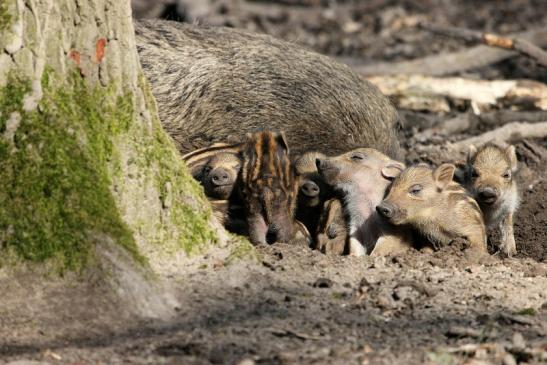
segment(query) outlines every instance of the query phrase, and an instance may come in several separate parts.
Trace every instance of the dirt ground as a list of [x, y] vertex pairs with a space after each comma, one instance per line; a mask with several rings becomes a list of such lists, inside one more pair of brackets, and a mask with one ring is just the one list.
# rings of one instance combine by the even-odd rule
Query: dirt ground
[[[167, 322], [149, 321], [135, 322], [113, 310], [94, 316], [71, 317], [70, 311], [60, 314], [58, 323], [39, 313], [25, 316], [17, 311], [0, 313], [0, 363], [29, 364], [394, 364], [539, 364], [547, 361], [547, 139], [517, 142], [517, 152], [521, 167], [519, 176], [522, 204], [515, 218], [515, 233], [519, 255], [510, 259], [497, 256], [469, 257], [457, 247], [448, 247], [432, 254], [414, 253], [385, 258], [360, 258], [327, 256], [297, 245], [278, 244], [257, 248], [260, 256], [256, 261], [227, 262], [212, 254], [180, 269], [180, 273], [166, 278], [171, 284], [180, 303], [175, 316]], [[438, 38], [409, 26], [419, 19], [504, 33], [521, 31], [547, 24], [547, 3], [543, 1], [392, 1], [388, 0], [354, 1], [287, 0], [278, 2], [290, 5], [272, 5], [272, 1], [254, 1], [255, 11], [236, 12], [238, 1], [228, 1], [204, 22], [243, 27], [276, 35], [333, 56], [350, 57], [362, 63], [403, 60], [466, 47], [462, 42]], [[547, 72], [523, 57], [517, 57], [474, 72], [475, 76], [486, 78], [530, 78], [547, 83]], [[422, 159], [438, 162], [438, 156], [417, 156], [413, 152], [418, 143], [413, 136], [422, 129], [417, 121], [445, 119], [454, 115], [439, 116], [403, 110], [402, 144], [408, 149], [407, 162]], [[85, 306], [87, 294], [97, 304], [102, 291], [95, 289], [88, 293], [76, 292], [73, 297], [58, 298], [60, 306]], [[449, 138], [458, 140], [484, 131], [476, 129]]]

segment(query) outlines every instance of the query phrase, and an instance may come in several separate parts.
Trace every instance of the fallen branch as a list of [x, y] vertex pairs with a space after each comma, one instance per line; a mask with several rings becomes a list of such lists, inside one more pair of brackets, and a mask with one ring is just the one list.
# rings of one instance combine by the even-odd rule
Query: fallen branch
[[494, 141], [498, 142], [513, 143], [528, 138], [543, 138], [547, 137], [547, 121], [537, 123], [527, 123], [515, 122], [507, 124], [499, 128], [482, 134], [478, 136], [472, 137], [449, 145], [449, 149], [460, 151], [467, 149], [469, 145], [482, 145], [488, 142]]
[[463, 131], [471, 129], [477, 122], [477, 116], [470, 113], [466, 113], [455, 117], [441, 122], [432, 127], [415, 134], [414, 137], [417, 141], [422, 142], [428, 141], [434, 136], [439, 134], [448, 135], [459, 133]]
[[[341, 58], [340, 61], [346, 63], [357, 72], [363, 75], [385, 75], [408, 74], [417, 74], [433, 76], [442, 76], [472, 70], [490, 65], [518, 55], [517, 52], [480, 45], [460, 51], [429, 56], [409, 61], [397, 62], [382, 62], [374, 64], [358, 64], [350, 62], [346, 59]], [[542, 28], [512, 35], [510, 37], [516, 37], [530, 42], [539, 47], [547, 47], [547, 28]]]
[[542, 122], [547, 120], [547, 111], [524, 111], [502, 110], [482, 113], [478, 115], [471, 113], [462, 114], [450, 119], [440, 122], [429, 128], [425, 129], [421, 132], [416, 134], [415, 138], [420, 141], [424, 141], [438, 134], [449, 135], [458, 133], [478, 127], [499, 127], [514, 122], [522, 122], [535, 123]]
[[[467, 100], [480, 106], [485, 104], [494, 105], [500, 102], [505, 105], [527, 104], [527, 108], [531, 104], [535, 108], [547, 111], [547, 85], [539, 82], [527, 80], [475, 80], [455, 77], [447, 78], [439, 78], [417, 75], [396, 75], [394, 76], [372, 76], [366, 78], [378, 87], [386, 95], [394, 97], [400, 107], [416, 110], [429, 110], [435, 112], [447, 112], [448, 104], [439, 104], [439, 98], [444, 99]], [[433, 100], [430, 106], [423, 100]]]
[[516, 37], [504, 37], [489, 33], [484, 33], [467, 29], [454, 27], [446, 27], [430, 24], [425, 24], [421, 23], [418, 27], [429, 31], [433, 33], [474, 42], [483, 43], [489, 46], [510, 50], [514, 50], [527, 56], [533, 59], [544, 67], [547, 67], [547, 53], [527, 40]]
[[471, 145], [479, 146], [489, 142], [504, 143], [515, 143], [528, 138], [543, 138], [547, 137], [547, 121], [536, 123], [531, 123], [513, 122], [491, 131], [453, 143], [449, 143], [444, 145], [417, 145], [414, 150], [421, 159], [440, 161], [446, 162], [449, 161], [458, 161], [465, 157], [468, 147]]
[[484, 113], [477, 116], [479, 120], [480, 125], [491, 126], [499, 126], [507, 124], [515, 121], [524, 122], [535, 123], [547, 120], [547, 111], [524, 111], [502, 110]]

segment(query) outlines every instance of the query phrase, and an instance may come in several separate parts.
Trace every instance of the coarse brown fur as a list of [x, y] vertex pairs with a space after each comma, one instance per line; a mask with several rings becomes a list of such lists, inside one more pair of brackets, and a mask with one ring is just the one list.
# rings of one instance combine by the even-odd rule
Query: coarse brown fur
[[348, 233], [346, 221], [344, 217], [342, 203], [339, 199], [334, 198], [325, 202], [320, 216], [316, 234], [315, 245], [316, 249], [326, 254], [339, 255], [346, 253], [346, 245]]
[[464, 239], [468, 241], [470, 247], [481, 252], [486, 252], [486, 237], [484, 221], [478, 204], [461, 185], [452, 180], [456, 166], [449, 164], [443, 164], [434, 170], [425, 165], [412, 166], [403, 171], [393, 182], [386, 197], [377, 209], [380, 214], [394, 225], [409, 225], [428, 238], [435, 247], [445, 246], [454, 241]]
[[513, 216], [519, 204], [519, 195], [515, 175], [517, 171], [517, 159], [514, 146], [509, 146], [505, 148], [489, 143], [478, 149], [474, 146], [470, 146], [465, 173], [465, 186], [478, 202], [484, 217], [487, 228], [499, 227], [501, 234], [500, 251], [509, 256], [516, 254], [516, 245], [513, 230]]
[[249, 136], [242, 153], [243, 164], [240, 173], [239, 195], [244, 204], [249, 230], [249, 238], [254, 244], [280, 242], [288, 242], [294, 233], [294, 221], [298, 184], [294, 169], [289, 156], [289, 149], [284, 134], [265, 131], [255, 133]]
[[264, 129], [284, 130], [296, 154], [316, 149], [328, 154], [337, 154], [359, 146], [373, 147], [394, 158], [400, 154], [396, 128], [399, 116], [392, 104], [380, 91], [349, 68], [327, 57], [270, 36], [230, 28], [199, 26], [167, 21], [152, 20], [135, 22], [137, 48], [144, 73], [151, 84], [158, 106], [158, 112], [164, 128], [175, 141], [178, 148], [183, 153], [220, 141], [241, 140], [246, 133]]
[[324, 203], [333, 196], [332, 188], [326, 184], [317, 170], [316, 163], [316, 159], [326, 157], [322, 153], [316, 152], [307, 152], [297, 158], [294, 163], [299, 182], [299, 186], [297, 203], [296, 218], [304, 224], [309, 231], [315, 233], [317, 229], [319, 221], [319, 217], [322, 213]]

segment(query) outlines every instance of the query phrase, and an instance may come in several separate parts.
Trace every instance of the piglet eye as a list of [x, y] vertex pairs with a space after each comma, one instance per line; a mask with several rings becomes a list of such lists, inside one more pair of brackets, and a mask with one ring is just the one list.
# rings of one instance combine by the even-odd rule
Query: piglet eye
[[473, 178], [478, 178], [479, 176], [479, 174], [476, 169], [472, 169], [471, 172], [472, 179]]
[[507, 170], [509, 171], [507, 171], [501, 176], [505, 179], [510, 179], [511, 177], [511, 171]]
[[423, 189], [423, 187], [421, 185], [417, 184], [415, 185], [414, 185], [409, 189], [409, 193], [412, 195], [418, 195]]
[[365, 159], [365, 156], [363, 154], [359, 153], [355, 153], [351, 155], [351, 159], [354, 161], [360, 161]]

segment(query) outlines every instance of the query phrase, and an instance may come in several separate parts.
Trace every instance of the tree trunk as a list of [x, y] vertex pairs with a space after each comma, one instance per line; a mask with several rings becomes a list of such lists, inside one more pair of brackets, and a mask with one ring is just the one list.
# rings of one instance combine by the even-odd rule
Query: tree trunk
[[[120, 262], [140, 272], [139, 265], [164, 275], [177, 268], [178, 260], [211, 244], [225, 242], [222, 232], [211, 219], [211, 213], [200, 188], [189, 175], [170, 139], [161, 128], [149, 88], [142, 74], [137, 56], [129, 1], [103, 0], [2, 0], [0, 6], [0, 170], [0, 266], [47, 264], [47, 268], [63, 273], [86, 272], [91, 266], [119, 270]], [[136, 277], [112, 276], [132, 297], [141, 295], [142, 288], [132, 288]]]

